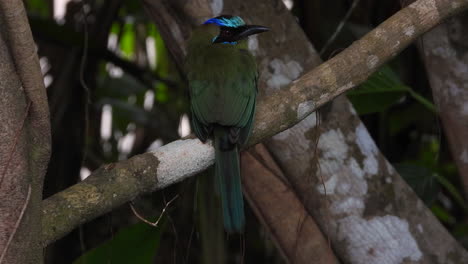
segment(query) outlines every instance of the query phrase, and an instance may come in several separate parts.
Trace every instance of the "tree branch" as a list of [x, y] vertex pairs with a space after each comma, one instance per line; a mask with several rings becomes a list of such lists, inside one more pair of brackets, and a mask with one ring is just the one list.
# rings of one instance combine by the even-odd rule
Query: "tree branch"
[[[338, 95], [363, 82], [382, 64], [392, 58], [422, 34], [448, 17], [467, 8], [468, 4], [467, 0], [442, 1], [436, 6], [433, 0], [420, 0], [397, 13], [343, 52], [315, 69], [307, 73], [298, 80], [292, 83], [289, 88], [274, 93], [259, 102], [256, 119], [257, 121], [249, 145], [251, 145], [280, 132], [296, 124], [318, 108]], [[61, 237], [72, 230], [78, 225], [109, 211], [139, 194], [156, 190], [195, 174], [205, 169], [213, 163], [214, 153], [210, 143], [204, 144], [195, 139], [182, 139], [162, 147], [153, 153], [146, 153], [123, 162], [116, 163], [114, 168], [109, 169], [102, 168], [94, 172], [84, 181], [45, 200], [43, 206], [43, 244], [45, 245]], [[411, 21], [418, 21], [417, 25]]]

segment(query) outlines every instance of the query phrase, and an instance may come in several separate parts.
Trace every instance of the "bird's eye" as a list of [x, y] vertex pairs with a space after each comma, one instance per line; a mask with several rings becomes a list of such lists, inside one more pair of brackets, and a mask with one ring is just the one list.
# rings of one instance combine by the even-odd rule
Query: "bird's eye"
[[222, 36], [226, 37], [230, 37], [232, 34], [232, 32], [228, 30], [222, 30], [221, 33]]

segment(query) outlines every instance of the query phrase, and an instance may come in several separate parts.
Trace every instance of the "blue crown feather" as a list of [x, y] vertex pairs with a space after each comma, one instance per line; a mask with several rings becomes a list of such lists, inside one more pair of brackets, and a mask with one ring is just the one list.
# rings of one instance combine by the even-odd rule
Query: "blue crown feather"
[[230, 17], [220, 17], [212, 18], [203, 23], [204, 24], [215, 24], [219, 26], [229, 27], [233, 27], [232, 28], [241, 26], [245, 25], [245, 22], [238, 16], [234, 16]]

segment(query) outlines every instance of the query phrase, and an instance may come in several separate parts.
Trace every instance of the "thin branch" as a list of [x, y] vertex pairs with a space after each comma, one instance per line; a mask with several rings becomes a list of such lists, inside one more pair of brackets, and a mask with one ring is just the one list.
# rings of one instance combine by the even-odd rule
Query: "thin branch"
[[335, 31], [327, 41], [320, 51], [319, 53], [320, 57], [326, 51], [330, 44], [334, 41], [341, 31], [343, 27], [346, 23], [356, 7], [360, 0], [354, 0], [351, 6], [341, 21], [337, 27]]
[[[381, 65], [395, 56], [420, 36], [446, 18], [467, 8], [468, 4], [467, 0], [441, 1], [436, 5], [432, 5], [433, 0], [419, 0], [396, 14], [338, 55], [293, 82], [287, 89], [276, 92], [259, 102], [256, 118], [256, 124], [249, 145], [255, 144], [292, 126], [306, 117], [318, 108], [341, 94], [366, 80]], [[107, 212], [140, 194], [160, 189], [198, 173], [210, 166], [214, 160], [214, 151], [210, 142], [203, 144], [196, 139], [182, 139], [161, 147], [154, 152], [136, 156], [126, 161], [115, 163], [113, 170], [99, 169], [91, 174], [86, 180], [67, 189], [45, 200], [43, 206], [43, 244], [46, 245], [68, 233], [77, 226]], [[418, 20], [418, 25], [412, 22]]]
[[140, 215], [134, 207], [132, 203], [129, 204], [132, 211], [135, 215], [138, 218], [145, 223], [154, 227], [158, 227], [158, 225], [163, 216], [164, 216], [165, 212], [170, 204], [176, 199], [180, 196], [178, 195], [176, 195], [167, 203], [166, 204], [158, 218], [155, 222], [152, 222], [146, 219], [141, 215]]
[[4, 249], [0, 257], [0, 264], [3, 263], [4, 257], [5, 257], [9, 247], [17, 231], [25, 213], [27, 206], [29, 203], [32, 189], [30, 184], [28, 190], [27, 196], [22, 209], [18, 218], [15, 224], [13, 231], [10, 236]]

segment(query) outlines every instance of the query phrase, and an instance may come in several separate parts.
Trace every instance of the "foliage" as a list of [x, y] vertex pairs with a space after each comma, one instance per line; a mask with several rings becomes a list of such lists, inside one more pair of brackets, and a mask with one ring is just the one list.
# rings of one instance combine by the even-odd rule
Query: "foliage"
[[89, 251], [72, 263], [77, 264], [110, 263], [118, 264], [139, 263], [151, 263], [155, 257], [159, 246], [162, 233], [166, 224], [165, 221], [161, 222], [161, 228], [155, 228], [144, 223], [138, 223], [129, 227], [123, 228], [114, 236], [112, 238], [96, 248]]

